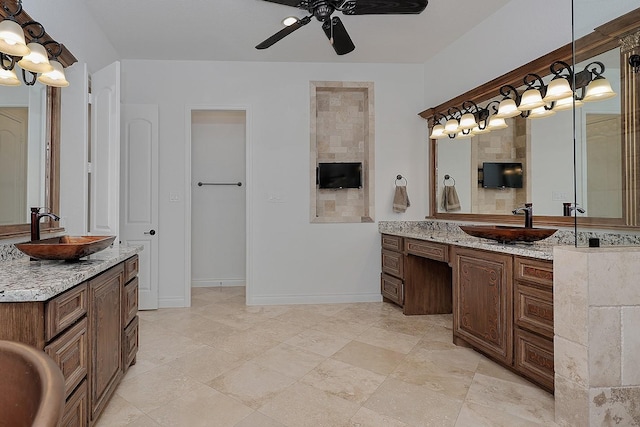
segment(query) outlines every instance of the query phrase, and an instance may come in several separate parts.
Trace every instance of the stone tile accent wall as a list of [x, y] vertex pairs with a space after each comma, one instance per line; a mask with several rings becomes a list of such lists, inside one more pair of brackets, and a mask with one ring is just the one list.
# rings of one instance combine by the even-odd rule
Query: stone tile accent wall
[[478, 184], [477, 192], [472, 191], [472, 213], [483, 213], [510, 214], [512, 210], [527, 203], [527, 175], [528, 169], [526, 163], [528, 142], [530, 133], [527, 121], [523, 119], [506, 119], [509, 128], [475, 136], [471, 140], [472, 162], [478, 166], [473, 172], [477, 178], [477, 169], [481, 169], [484, 162], [511, 162], [522, 163], [525, 175], [523, 179], [523, 188], [517, 189], [486, 189]]
[[640, 247], [575, 248], [555, 247], [554, 252], [554, 282], [555, 378], [556, 422], [562, 426], [640, 425], [640, 335], [637, 330], [640, 323], [640, 288], [637, 281], [640, 276]]
[[[311, 222], [374, 222], [374, 196], [373, 168], [374, 162], [373, 83], [343, 82], [311, 82], [311, 195], [310, 218]], [[319, 189], [316, 184], [315, 173], [317, 165], [322, 162], [361, 162], [363, 166], [363, 187], [358, 189]]]

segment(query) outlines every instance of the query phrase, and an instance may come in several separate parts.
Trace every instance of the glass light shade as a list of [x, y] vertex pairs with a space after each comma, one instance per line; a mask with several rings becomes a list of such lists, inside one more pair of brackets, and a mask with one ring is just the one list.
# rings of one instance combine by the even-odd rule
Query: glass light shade
[[58, 87], [65, 87], [69, 86], [69, 82], [65, 79], [64, 70], [61, 64], [57, 61], [51, 59], [50, 64], [53, 68], [52, 71], [44, 73], [36, 79], [41, 83], [49, 86]]
[[498, 110], [494, 117], [499, 118], [508, 118], [517, 116], [521, 113], [518, 109], [516, 105], [515, 101], [509, 98], [506, 98], [499, 103]]
[[53, 67], [49, 64], [48, 55], [44, 47], [38, 43], [32, 42], [27, 45], [30, 49], [30, 53], [22, 58], [18, 63], [20, 67], [28, 71], [31, 71], [35, 73], [45, 73], [53, 70]]
[[473, 138], [473, 133], [471, 132], [466, 133], [466, 134], [461, 131], [460, 131], [455, 135], [455, 139], [460, 140]]
[[490, 132], [490, 130], [487, 123], [487, 125], [485, 125], [484, 129], [480, 129], [480, 127], [478, 126], [474, 127], [471, 131], [474, 135], [476, 135], [488, 133]]
[[612, 89], [610, 84], [606, 78], [596, 78], [587, 85], [586, 92], [583, 101], [586, 102], [598, 101], [611, 98], [617, 95]]
[[[553, 109], [555, 111], [560, 111], [572, 109], [574, 105], [574, 102], [572, 101], [573, 97], [571, 96], [569, 97], [560, 99], [556, 101], [555, 102]], [[575, 107], [578, 108], [582, 106], [583, 102], [580, 100], [575, 99]]]
[[489, 119], [489, 124], [488, 122], [487, 128], [492, 131], [495, 130], [504, 129], [508, 127], [504, 118], [498, 117], [496, 114]]
[[466, 113], [461, 117], [460, 121], [459, 128], [464, 130], [471, 129], [478, 126], [478, 124], [476, 121], [475, 116], [471, 113]]
[[18, 86], [22, 84], [16, 75], [15, 70], [6, 70], [0, 67], [0, 85], [5, 86]]
[[439, 139], [447, 137], [447, 134], [444, 133], [444, 126], [440, 124], [435, 124], [437, 125], [433, 126], [432, 132], [430, 136], [430, 139]]
[[282, 24], [285, 26], [290, 26], [299, 21], [299, 20], [297, 17], [293, 16], [290, 16], [286, 17], [282, 20]]
[[30, 51], [26, 44], [22, 27], [16, 22], [9, 19], [4, 19], [0, 24], [0, 52], [2, 52], [12, 56], [23, 56], [28, 55]]
[[535, 109], [531, 110], [527, 118], [533, 119], [538, 118], [548, 117], [555, 114], [555, 111], [546, 109], [544, 106], [540, 106], [542, 107], [533, 108]]
[[524, 111], [532, 110], [539, 107], [544, 106], [545, 103], [542, 99], [541, 92], [537, 89], [527, 89], [523, 94], [519, 105], [517, 110]]
[[543, 99], [545, 102], [549, 102], [573, 96], [573, 90], [572, 90], [568, 80], [564, 78], [556, 78], [551, 81], [548, 85], [546, 94]]
[[455, 119], [449, 119], [446, 123], [444, 128], [444, 132], [448, 134], [455, 134], [459, 129], [459, 124], [457, 120]]

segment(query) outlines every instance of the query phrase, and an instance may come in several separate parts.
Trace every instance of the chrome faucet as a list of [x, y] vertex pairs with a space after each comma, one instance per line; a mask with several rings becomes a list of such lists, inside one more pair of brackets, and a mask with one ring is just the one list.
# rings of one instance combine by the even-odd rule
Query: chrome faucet
[[521, 212], [524, 212], [525, 218], [525, 228], [533, 228], [533, 212], [532, 203], [525, 203], [524, 207], [520, 207], [513, 210], [512, 213], [515, 215]]
[[60, 219], [57, 215], [50, 212], [40, 212], [41, 208], [37, 207], [31, 207], [31, 224], [30, 222], [31, 230], [31, 241], [36, 241], [40, 240], [40, 221], [42, 217], [48, 217], [56, 221]]

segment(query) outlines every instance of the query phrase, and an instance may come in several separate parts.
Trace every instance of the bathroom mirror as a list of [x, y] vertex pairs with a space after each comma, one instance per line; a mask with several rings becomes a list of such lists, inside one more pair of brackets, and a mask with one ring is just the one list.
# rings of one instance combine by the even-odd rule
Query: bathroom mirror
[[[630, 117], [631, 112], [625, 108], [630, 98], [639, 96], [628, 89], [631, 80], [639, 78], [628, 71], [628, 53], [621, 52], [621, 36], [639, 31], [640, 26], [640, 8], [599, 27], [592, 33], [576, 41], [576, 72], [596, 60], [605, 65], [604, 75], [618, 96], [604, 101], [585, 103], [576, 110], [576, 184], [574, 189], [573, 113], [572, 109], [558, 112], [553, 116], [537, 119], [511, 118], [509, 128], [461, 140], [448, 138], [431, 141], [431, 217], [454, 220], [519, 223], [523, 220], [511, 214], [511, 210], [525, 201], [533, 202], [537, 223], [573, 226], [573, 218], [564, 216], [564, 204], [576, 202], [585, 212], [578, 213], [581, 225], [631, 228], [639, 226], [637, 203], [633, 198], [638, 191], [637, 162], [630, 154], [637, 138], [627, 137], [638, 133], [638, 126]], [[567, 45], [441, 105], [420, 113], [431, 125], [435, 114], [470, 99], [483, 106], [493, 99], [501, 99], [498, 89], [506, 83], [521, 88], [525, 74], [536, 73], [548, 83], [550, 63], [559, 60], [572, 64], [571, 45]], [[523, 188], [485, 189], [480, 182], [483, 162], [504, 162], [517, 161], [523, 164]], [[443, 186], [455, 184], [460, 200], [461, 209], [447, 212], [442, 206]]]
[[[40, 85], [28, 86], [23, 85], [19, 87], [0, 87], [0, 150], [2, 154], [0, 161], [0, 237], [12, 237], [27, 233], [29, 229], [29, 206], [44, 206], [57, 213], [59, 206], [59, 131], [60, 105], [60, 89]], [[57, 225], [43, 220], [41, 230], [46, 230]]]

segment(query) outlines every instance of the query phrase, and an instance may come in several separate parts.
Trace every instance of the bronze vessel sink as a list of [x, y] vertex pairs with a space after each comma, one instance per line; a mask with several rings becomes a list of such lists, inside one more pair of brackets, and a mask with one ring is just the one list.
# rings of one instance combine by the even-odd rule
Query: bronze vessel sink
[[535, 242], [549, 237], [555, 233], [558, 229], [542, 228], [529, 228], [514, 226], [487, 225], [489, 226], [459, 226], [464, 232], [472, 236], [494, 240], [503, 243], [528, 242]]
[[15, 244], [17, 249], [33, 258], [43, 260], [59, 260], [74, 261], [100, 251], [110, 246], [116, 236], [63, 236], [53, 238], [45, 239], [23, 243]]

